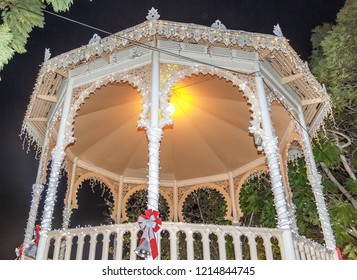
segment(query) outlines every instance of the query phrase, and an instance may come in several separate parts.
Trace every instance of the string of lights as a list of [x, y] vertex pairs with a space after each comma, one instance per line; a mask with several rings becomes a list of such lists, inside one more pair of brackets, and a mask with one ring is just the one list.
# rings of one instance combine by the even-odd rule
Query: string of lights
[[[124, 37], [119, 35], [100, 28], [96, 27], [62, 15], [43, 9], [42, 8], [42, 12], [69, 22], [82, 26], [109, 36], [114, 36], [120, 39], [124, 39], [136, 46], [144, 48], [153, 51], [155, 51], [184, 60], [202, 65], [210, 66], [218, 69], [235, 73], [240, 74], [240, 72], [224, 67], [196, 59], [171, 52], [160, 48], [155, 46], [151, 46], [129, 38]], [[300, 122], [288, 109], [284, 103], [279, 99], [274, 90], [272, 90], [261, 75], [260, 71], [256, 71], [247, 75], [254, 75], [258, 73], [263, 79], [265, 85], [269, 88], [276, 99], [284, 108], [288, 113], [300, 127], [302, 129], [308, 133], [310, 140], [314, 139], [309, 132]], [[317, 149], [324, 155], [326, 159], [333, 163], [332, 159], [316, 144]], [[42, 15], [34, 11], [30, 10], [23, 7], [16, 7], [38, 15]]]
[[[95, 31], [100, 32], [104, 34], [117, 37], [120, 39], [124, 39], [128, 41], [134, 45], [153, 51], [157, 51], [157, 52], [165, 54], [184, 60], [202, 65], [210, 66], [218, 69], [235, 73], [241, 73], [232, 69], [227, 68], [203, 61], [195, 59], [168, 51], [155, 46], [151, 46], [119, 35], [105, 30], [82, 22], [69, 18], [47, 10], [43, 10], [43, 12], [48, 14], [73, 23], [77, 24]], [[278, 102], [283, 106], [286, 111], [290, 116], [302, 129], [308, 133], [310, 140], [314, 139], [309, 132], [294, 115], [290, 112], [286, 106], [278, 97], [274, 90], [272, 90], [265, 80], [261, 75], [260, 71], [256, 71], [249, 74], [247, 74], [252, 76], [258, 73], [263, 79], [265, 85], [269, 88], [271, 92], [275, 97]], [[333, 162], [331, 158], [316, 144], [317, 149], [332, 163]]]

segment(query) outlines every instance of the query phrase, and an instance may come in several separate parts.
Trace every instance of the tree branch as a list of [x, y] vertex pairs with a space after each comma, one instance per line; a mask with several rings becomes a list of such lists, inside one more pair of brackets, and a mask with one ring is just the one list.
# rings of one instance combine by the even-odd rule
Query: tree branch
[[346, 189], [345, 187], [340, 184], [330, 171], [328, 167], [322, 162], [320, 164], [322, 168], [331, 181], [336, 185], [343, 195], [345, 195], [347, 199], [351, 202], [354, 208], [357, 209], [357, 202], [352, 196]]
[[[337, 146], [341, 149], [343, 149], [351, 145], [351, 141], [350, 137], [349, 137], [345, 134], [335, 130], [327, 130], [330, 132], [335, 135], [333, 136], [335, 137]], [[340, 145], [340, 142], [337, 136], [338, 135], [346, 139], [347, 141], [348, 142], [342, 145]]]
[[351, 228], [348, 228], [347, 231], [349, 234], [356, 238], [357, 238], [357, 229], [355, 227], [351, 226]]
[[[350, 136], [349, 138], [346, 134], [333, 130], [327, 130], [333, 134], [336, 142], [337, 147], [342, 151], [345, 148], [351, 145], [352, 142]], [[340, 156], [343, 165], [345, 169], [349, 175], [353, 180], [355, 180], [357, 179], [351, 167], [346, 158], [342, 153]], [[338, 136], [340, 136], [346, 139], [347, 141], [348, 142], [340, 146], [340, 142]]]

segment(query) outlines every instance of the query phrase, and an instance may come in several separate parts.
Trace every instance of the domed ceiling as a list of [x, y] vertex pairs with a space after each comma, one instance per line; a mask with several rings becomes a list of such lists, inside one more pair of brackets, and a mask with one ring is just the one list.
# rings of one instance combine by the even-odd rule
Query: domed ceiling
[[[258, 154], [252, 137], [248, 132], [249, 123], [251, 114], [249, 105], [241, 92], [229, 82], [216, 76], [206, 75], [200, 75], [184, 78], [172, 88], [170, 101], [175, 109], [173, 114], [174, 124], [164, 129], [160, 154], [161, 180], [183, 180], [227, 173], [243, 166], [255, 160], [263, 155]], [[137, 128], [137, 123], [141, 109], [141, 101], [139, 92], [128, 83], [112, 83], [98, 90], [87, 99], [78, 112], [75, 122], [74, 129], [75, 143], [69, 147], [72, 154], [89, 164], [126, 177], [147, 179], [147, 140], [145, 130]], [[290, 122], [289, 116], [281, 106], [274, 102], [272, 106], [272, 116], [277, 136], [280, 140], [287, 129]]]

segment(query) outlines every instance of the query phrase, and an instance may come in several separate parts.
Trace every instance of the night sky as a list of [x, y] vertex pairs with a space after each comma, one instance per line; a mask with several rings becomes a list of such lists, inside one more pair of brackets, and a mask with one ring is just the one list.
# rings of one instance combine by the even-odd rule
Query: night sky
[[[19, 136], [23, 119], [38, 72], [43, 61], [45, 48], [50, 48], [53, 57], [62, 53], [87, 44], [95, 32], [103, 38], [105, 35], [87, 28], [50, 15], [46, 14], [46, 26], [42, 29], [34, 29], [27, 45], [28, 53], [15, 56], [0, 74], [2, 80], [0, 84], [0, 129], [1, 133], [0, 146], [0, 205], [1, 209], [0, 220], [1, 225], [0, 230], [1, 245], [0, 250], [0, 259], [15, 259], [15, 248], [22, 243], [30, 206], [32, 185], [35, 181], [38, 163], [35, 159], [33, 148], [27, 153], [27, 143], [24, 149], [22, 141]], [[116, 0], [75, 0], [69, 12], [60, 14], [62, 15], [114, 33], [145, 21], [148, 10], [154, 6], [159, 12], [161, 19], [180, 22], [200, 24], [210, 26], [217, 18], [229, 29], [272, 34], [273, 25], [279, 23], [285, 37], [289, 39], [292, 46], [303, 60], [307, 60], [311, 52], [310, 36], [312, 28], [325, 22], [333, 22], [339, 9], [343, 6], [344, 0], [215, 0], [178, 0], [174, 1], [166, 0], [157, 1], [149, 0], [132, 1]], [[54, 228], [58, 228], [60, 224], [61, 209], [65, 191], [63, 187], [58, 192], [58, 206], [55, 212]], [[78, 221], [78, 214], [75, 218], [77, 224], [85, 225], [87, 221]], [[39, 218], [42, 214], [42, 209], [39, 210]]]

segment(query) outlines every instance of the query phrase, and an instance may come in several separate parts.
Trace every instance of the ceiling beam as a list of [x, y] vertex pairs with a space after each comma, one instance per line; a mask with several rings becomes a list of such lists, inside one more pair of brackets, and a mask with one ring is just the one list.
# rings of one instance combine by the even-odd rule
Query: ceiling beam
[[296, 80], [301, 78], [303, 76], [302, 73], [298, 73], [298, 74], [291, 75], [286, 77], [284, 77], [281, 79], [281, 83], [284, 84], [290, 83]]
[[34, 121], [39, 122], [47, 122], [47, 118], [45, 117], [36, 117], [34, 118], [30, 118], [27, 120], [34, 122]]
[[58, 97], [54, 96], [43, 95], [40, 94], [36, 96], [37, 98], [43, 100], [55, 103], [56, 101], [57, 103], [57, 98]]
[[110, 55], [107, 53], [103, 52], [101, 56], [101, 58], [107, 62], [107, 64], [110, 64]]
[[272, 52], [268, 49], [266, 48], [262, 50], [259, 54], [259, 59], [262, 60], [263, 60]]
[[315, 99], [310, 99], [302, 100], [301, 105], [304, 106], [310, 105], [323, 102], [324, 100], [321, 98], [313, 98]]
[[64, 77], [67, 77], [68, 75], [68, 73], [65, 69], [59, 68], [55, 70], [56, 73]]

